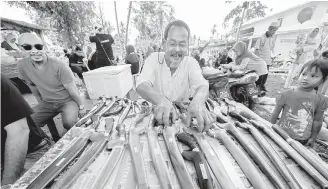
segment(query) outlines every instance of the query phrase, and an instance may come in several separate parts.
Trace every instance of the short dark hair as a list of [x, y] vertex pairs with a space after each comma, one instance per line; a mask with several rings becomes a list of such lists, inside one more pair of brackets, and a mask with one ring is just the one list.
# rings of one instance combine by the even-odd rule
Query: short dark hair
[[171, 22], [166, 26], [166, 27], [164, 31], [164, 39], [167, 40], [169, 30], [174, 26], [177, 26], [182, 27], [186, 29], [188, 33], [188, 39], [190, 35], [190, 29], [189, 27], [184, 21], [180, 20], [175, 20]]
[[62, 50], [65, 52], [63, 53], [67, 53], [68, 52], [67, 49]]
[[315, 69], [316, 73], [319, 69], [321, 71], [323, 76], [323, 80], [326, 80], [328, 75], [328, 60], [327, 60], [321, 58], [313, 60], [312, 60], [306, 63], [302, 68], [300, 72], [300, 75], [304, 70], [306, 68], [310, 69], [315, 68], [316, 70]]
[[322, 57], [327, 59], [328, 57], [328, 50], [327, 50], [323, 52], [322, 53]]

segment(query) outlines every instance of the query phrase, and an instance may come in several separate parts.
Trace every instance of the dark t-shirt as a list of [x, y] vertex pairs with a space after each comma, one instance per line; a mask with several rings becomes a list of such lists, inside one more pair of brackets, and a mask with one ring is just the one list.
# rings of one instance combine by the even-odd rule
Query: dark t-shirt
[[72, 64], [71, 66], [72, 63], [77, 64], [83, 64], [83, 60], [84, 56], [80, 56], [74, 53], [72, 53], [69, 58], [69, 65], [71, 68]]
[[33, 112], [33, 111], [26, 101], [24, 99], [19, 91], [8, 78], [1, 74], [1, 129], [1, 164], [3, 164], [4, 154], [5, 143], [7, 134], [4, 128], [8, 125], [21, 119], [27, 117], [29, 117], [29, 123], [31, 120], [30, 116]]
[[[113, 52], [112, 47], [113, 42], [114, 44], [114, 40], [112, 36], [108, 34], [100, 34], [98, 33], [94, 36], [89, 36], [90, 42], [95, 42], [96, 44], [96, 50], [98, 55], [101, 59], [103, 58], [107, 58], [108, 55], [108, 57], [109, 59], [114, 60]], [[106, 55], [107, 52], [107, 56]]]

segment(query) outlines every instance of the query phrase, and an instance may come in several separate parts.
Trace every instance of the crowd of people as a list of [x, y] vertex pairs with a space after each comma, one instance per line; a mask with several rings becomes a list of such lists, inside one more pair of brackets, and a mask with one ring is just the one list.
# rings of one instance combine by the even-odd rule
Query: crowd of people
[[[68, 130], [86, 113], [84, 102], [74, 82], [73, 72], [83, 79], [82, 73], [89, 69], [88, 62], [92, 53], [88, 57], [83, 53], [82, 48], [78, 45], [72, 48], [71, 52], [65, 51], [65, 55], [69, 60], [69, 66], [46, 54], [43, 42], [35, 33], [24, 33], [19, 36], [17, 44], [28, 56], [18, 61], [18, 68], [20, 79], [24, 79], [39, 103], [31, 109], [17, 89], [5, 76], [1, 74], [1, 93], [2, 109], [7, 111], [1, 111], [2, 123], [1, 160], [2, 184], [9, 184], [14, 182], [20, 175], [23, 170], [26, 154], [49, 145], [49, 138], [40, 128], [56, 115], [61, 114], [63, 126]], [[137, 54], [134, 47], [130, 45], [126, 47], [126, 54], [125, 64], [131, 64], [131, 74], [140, 74], [136, 83], [136, 91], [143, 98], [155, 105], [154, 115], [159, 124], [169, 125], [179, 119], [173, 103], [180, 101], [189, 101], [192, 96], [187, 113], [187, 125], [189, 125], [193, 117], [197, 120], [199, 132], [206, 132], [211, 126], [214, 119], [205, 107], [205, 102], [209, 96], [209, 84], [202, 74], [203, 60], [199, 57], [194, 58], [188, 55], [189, 49], [190, 28], [186, 23], [180, 20], [175, 20], [166, 26], [161, 47], [149, 48], [144, 58]], [[328, 73], [328, 64], [327, 59], [319, 57], [303, 65], [298, 78], [298, 85], [296, 89], [290, 89], [281, 93], [277, 99], [277, 103], [270, 122], [278, 124], [286, 130], [291, 137], [310, 147], [319, 135], [322, 125], [324, 113], [328, 106], [327, 97], [317, 90], [326, 80]], [[267, 80], [272, 50], [274, 50], [274, 34], [279, 28], [278, 23], [272, 23], [264, 34], [257, 41], [254, 53], [248, 50], [245, 43], [239, 41], [231, 47], [236, 57], [223, 64], [215, 63], [215, 67], [221, 67], [230, 71], [241, 70], [255, 70], [259, 77], [256, 83], [263, 93], [267, 91], [265, 84]], [[102, 29], [97, 28], [94, 34], [90, 37], [90, 41], [96, 43], [95, 59], [93, 63], [96, 68], [107, 66], [113, 66], [115, 62], [112, 49], [113, 39], [110, 35], [102, 33]], [[283, 114], [278, 122], [278, 116], [282, 110]], [[321, 56], [326, 57], [328, 52], [324, 51]], [[144, 65], [139, 63], [145, 58]]]

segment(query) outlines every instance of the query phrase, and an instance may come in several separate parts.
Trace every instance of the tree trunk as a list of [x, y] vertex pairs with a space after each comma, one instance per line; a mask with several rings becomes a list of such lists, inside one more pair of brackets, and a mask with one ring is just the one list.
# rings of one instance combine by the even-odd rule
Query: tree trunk
[[130, 17], [132, 6], [132, 1], [130, 1], [129, 6], [129, 10], [127, 18], [126, 31], [125, 42], [125, 46], [127, 46], [128, 41], [129, 27], [129, 23]]
[[114, 1], [115, 14], [116, 20], [117, 30], [119, 37], [121, 37], [119, 28], [118, 19], [117, 12], [116, 1]]

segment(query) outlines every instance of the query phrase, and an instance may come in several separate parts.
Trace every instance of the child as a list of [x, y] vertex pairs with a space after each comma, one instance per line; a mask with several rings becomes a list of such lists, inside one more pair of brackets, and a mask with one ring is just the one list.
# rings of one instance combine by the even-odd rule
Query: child
[[296, 89], [292, 89], [282, 92], [276, 101], [276, 106], [272, 114], [271, 121], [272, 124], [276, 124], [280, 112], [282, 111], [282, 115], [281, 118], [277, 124], [283, 128], [289, 135], [292, 138], [307, 146], [313, 146], [322, 126], [324, 112], [328, 107], [328, 101], [327, 97], [319, 93], [314, 89], [324, 82], [328, 74], [328, 66], [324, 59], [316, 59], [305, 64], [301, 70], [298, 80], [298, 85]]

